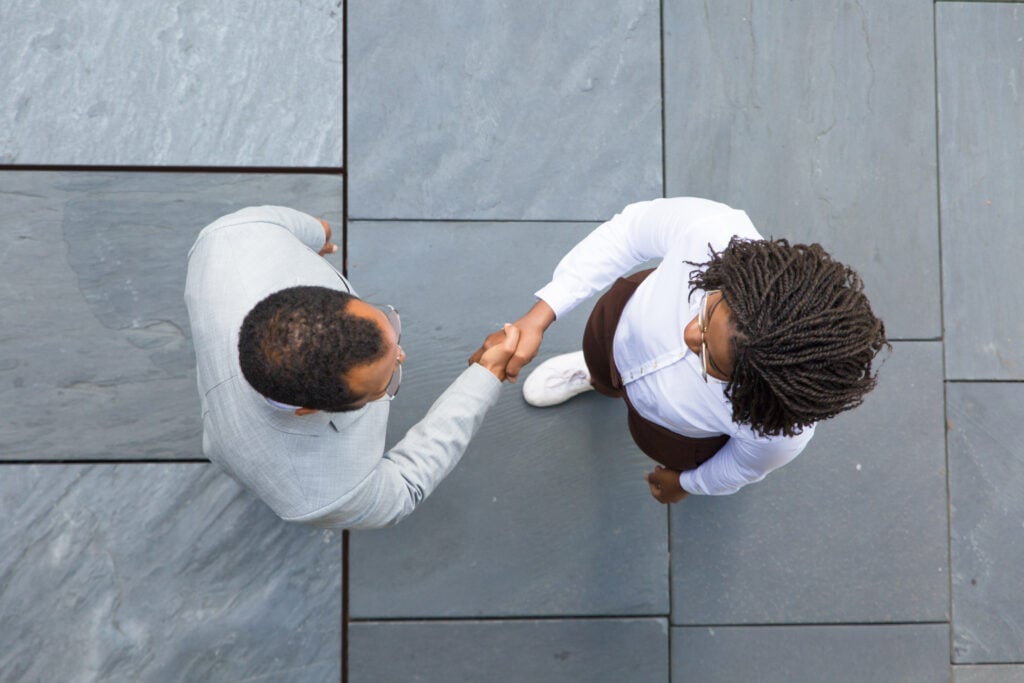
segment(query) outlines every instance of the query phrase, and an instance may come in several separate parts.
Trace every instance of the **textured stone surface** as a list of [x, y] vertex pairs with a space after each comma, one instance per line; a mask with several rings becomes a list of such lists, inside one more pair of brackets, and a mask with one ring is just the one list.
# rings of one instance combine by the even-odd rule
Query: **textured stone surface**
[[728, 497], [692, 497], [672, 509], [673, 624], [728, 624], [945, 621], [949, 619], [946, 489], [940, 345], [935, 342], [899, 342], [881, 370], [879, 385], [861, 407], [820, 424], [813, 440], [799, 457], [764, 480]]
[[1020, 493], [1024, 486], [1024, 440], [1020, 432], [1020, 407], [1024, 401], [1024, 384], [955, 383], [948, 386], [949, 447], [954, 661], [964, 663], [1024, 662], [1024, 604], [1020, 599], [1024, 547], [1020, 544], [1024, 506]]
[[1018, 274], [1020, 254], [1024, 252], [1024, 234], [1020, 229], [1020, 218], [1024, 211], [1024, 125], [1024, 7], [1018, 4], [942, 3], [937, 6], [939, 145], [942, 166], [941, 199], [947, 378], [956, 379], [1024, 379], [1024, 321], [1019, 313], [1024, 307], [1024, 286]]
[[0, 625], [4, 645], [0, 650], [0, 681], [211, 681], [215, 680], [336, 681], [340, 678], [341, 556], [340, 533], [284, 524], [271, 511], [210, 464], [5, 465], [0, 480], [0, 547]]
[[[558, 408], [536, 409], [524, 404], [518, 386], [507, 386], [457, 468], [414, 515], [394, 528], [369, 533], [355, 532], [351, 538], [351, 613], [356, 618], [409, 617], [667, 614], [668, 608], [667, 514], [651, 497], [642, 476], [652, 465], [630, 441], [623, 404], [590, 393]], [[560, 256], [594, 226], [575, 224], [476, 224], [356, 222], [349, 227], [349, 270], [354, 286], [366, 300], [394, 303], [403, 313], [403, 347], [408, 354], [402, 392], [393, 404], [388, 443], [395, 443], [465, 366], [467, 358], [489, 332], [524, 313], [533, 302], [532, 292], [547, 282]], [[550, 327], [539, 359], [578, 348], [589, 306], [585, 304]]]
[[659, 4], [654, 0], [587, 0], [572, 3], [528, 2], [475, 3], [453, 0], [419, 3], [380, 0], [349, 3], [348, 122], [350, 215], [355, 218], [528, 219], [605, 220], [628, 202], [662, 196]]
[[968, 666], [953, 666], [953, 683], [1024, 683], [1024, 665], [972, 665]]
[[340, 167], [342, 162], [342, 0], [196, 2], [179, 0], [154, 4], [111, 0], [5, 0], [0, 6], [0, 122], [0, 164], [160, 165]]
[[914, 625], [749, 627], [672, 628], [672, 680], [708, 683], [732, 683], [736, 681], [757, 681], [761, 683], [793, 683], [799, 681], [828, 681], [832, 683], [937, 683], [950, 680], [948, 626], [944, 624], [920, 624]]
[[217, 217], [250, 204], [283, 202], [338, 222], [341, 209], [341, 177], [328, 176], [273, 176], [214, 174], [4, 172], [0, 178], [0, 323], [5, 339], [0, 348], [0, 399], [6, 415], [0, 430], [0, 460], [201, 458], [199, 408], [194, 376], [194, 362], [183, 295], [187, 252], [200, 228]]
[[[332, 680], [341, 678], [339, 535], [287, 526], [207, 464], [25, 465], [9, 461], [199, 458], [198, 407], [182, 295], [186, 249], [205, 222], [243, 205], [272, 201], [303, 208], [341, 225], [341, 177], [2, 172], [10, 164], [100, 164], [334, 167], [342, 164], [342, 20], [338, 0], [206, 4], [177, 0], [152, 8], [116, 0], [2, 0], [0, 9], [0, 369], [0, 516], [0, 681]], [[699, 2], [695, 0], [477, 4], [450, 0], [421, 5], [349, 1], [351, 214], [368, 217], [600, 221], [633, 200], [666, 194], [704, 195], [744, 208], [764, 234], [819, 241], [859, 270], [892, 338], [944, 339], [947, 378], [1021, 380], [1021, 286], [1014, 281], [1020, 245], [1024, 5], [998, 2]], [[1022, 384], [948, 384], [950, 499], [945, 496], [941, 345], [900, 342], [869, 405], [824, 426], [807, 452], [766, 481], [727, 499], [691, 499], [669, 513], [651, 501], [641, 478], [650, 465], [629, 442], [621, 406], [591, 395], [546, 412], [522, 406], [518, 387], [508, 387], [461, 465], [416, 514], [394, 529], [353, 535], [351, 680], [669, 680], [674, 680], [945, 681], [964, 683], [1024, 682], [1024, 612], [1019, 608], [1022, 445], [1016, 435]], [[361, 293], [402, 307], [410, 361], [389, 437], [393, 444], [456, 374], [485, 333], [524, 311], [564, 250], [591, 226], [575, 223], [360, 223], [356, 223], [351, 263]], [[577, 347], [584, 309], [553, 327], [540, 358]], [[664, 83], [658, 42], [664, 29]]]
[[508, 682], [553, 683], [603, 682], [660, 683], [668, 680], [668, 628], [665, 619], [602, 620], [583, 620], [420, 622], [369, 622], [352, 624], [349, 631], [350, 654], [348, 679], [353, 683], [375, 683], [381, 681], [408, 681], [447, 683], [489, 681], [496, 683]]
[[[858, 268], [867, 283], [867, 291], [892, 336], [905, 339], [937, 338], [940, 333], [932, 0], [847, 2], [709, 3], [698, 0], [665, 0], [665, 146], [667, 194], [706, 196], [746, 210], [763, 235], [823, 243], [836, 257]], [[971, 69], [977, 61], [958, 59], [962, 69]]]

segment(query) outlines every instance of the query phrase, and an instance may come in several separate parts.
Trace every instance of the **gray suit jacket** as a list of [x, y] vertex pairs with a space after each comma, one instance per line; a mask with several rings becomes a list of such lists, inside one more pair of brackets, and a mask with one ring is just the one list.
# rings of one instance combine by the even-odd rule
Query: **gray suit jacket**
[[197, 360], [198, 387], [201, 399], [204, 453], [262, 499], [284, 520], [351, 528], [375, 528], [396, 522], [412, 511], [454, 467], [498, 395], [501, 382], [477, 363], [463, 372], [398, 444], [385, 452], [385, 437], [390, 401], [384, 398], [349, 413], [317, 413], [301, 417], [272, 407], [242, 377], [237, 354], [238, 333], [244, 317], [255, 304], [273, 292], [296, 285], [316, 285], [352, 292], [349, 282], [317, 253], [324, 243], [324, 230], [317, 219], [292, 209], [271, 206], [247, 208], [219, 219], [203, 229], [190, 252], [185, 294]]

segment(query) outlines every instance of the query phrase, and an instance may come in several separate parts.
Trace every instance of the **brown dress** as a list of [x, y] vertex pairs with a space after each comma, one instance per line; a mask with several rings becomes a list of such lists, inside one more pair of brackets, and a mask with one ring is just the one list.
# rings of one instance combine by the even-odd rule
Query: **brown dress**
[[649, 269], [617, 280], [605, 295], [598, 300], [585, 328], [582, 346], [586, 363], [591, 374], [591, 381], [597, 392], [610, 397], [621, 397], [627, 404], [629, 430], [635, 443], [648, 456], [669, 468], [681, 471], [694, 469], [715, 454], [729, 439], [728, 435], [704, 438], [690, 438], [671, 431], [642, 417], [630, 403], [613, 358], [613, 339], [619, 320], [627, 302], [640, 284], [654, 269]]

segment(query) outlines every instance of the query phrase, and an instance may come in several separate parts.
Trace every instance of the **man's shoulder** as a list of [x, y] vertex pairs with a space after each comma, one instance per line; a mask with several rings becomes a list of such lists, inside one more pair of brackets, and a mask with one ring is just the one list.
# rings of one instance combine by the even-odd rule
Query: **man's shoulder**
[[222, 439], [230, 442], [251, 444], [257, 450], [271, 449], [277, 451], [288, 443], [304, 449], [335, 448], [344, 441], [364, 439], [369, 435], [380, 436], [386, 429], [388, 414], [387, 406], [371, 403], [356, 411], [340, 413], [317, 412], [299, 417], [290, 411], [274, 407], [252, 389], [241, 375], [236, 373], [207, 391], [205, 401], [204, 425], [217, 431]]

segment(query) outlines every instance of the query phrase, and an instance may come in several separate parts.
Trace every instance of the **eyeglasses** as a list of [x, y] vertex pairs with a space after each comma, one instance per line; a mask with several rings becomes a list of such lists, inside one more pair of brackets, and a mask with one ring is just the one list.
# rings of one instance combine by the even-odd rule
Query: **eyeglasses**
[[[721, 293], [719, 289], [704, 292], [701, 302], [698, 315], [698, 326], [701, 336], [702, 379], [707, 383], [709, 360], [709, 355], [707, 350], [706, 337], [706, 332], [708, 327], [709, 317], [707, 309], [708, 295]], [[712, 362], [712, 366], [717, 367]]]
[[[401, 321], [397, 310], [391, 305], [377, 305], [385, 314], [396, 335], [396, 346], [400, 344], [401, 338]], [[396, 366], [387, 387], [385, 391], [385, 395], [391, 398], [396, 396], [400, 387], [402, 379], [402, 364], [398, 362], [396, 357]]]

